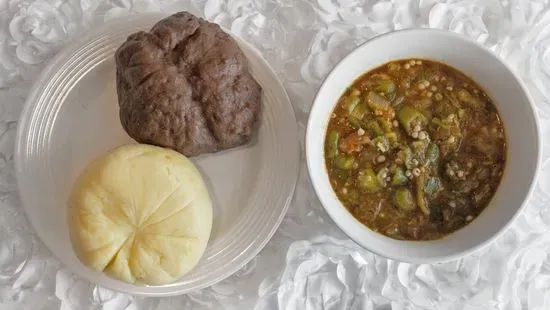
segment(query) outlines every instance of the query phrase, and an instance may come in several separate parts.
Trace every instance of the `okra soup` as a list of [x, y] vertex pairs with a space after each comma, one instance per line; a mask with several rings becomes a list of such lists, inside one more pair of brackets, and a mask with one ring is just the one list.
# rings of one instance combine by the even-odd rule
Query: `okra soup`
[[491, 99], [475, 82], [457, 70], [441, 63], [427, 60], [408, 59], [391, 62], [366, 73], [353, 82], [339, 100], [330, 118], [325, 139], [325, 162], [332, 187], [341, 202], [358, 220], [371, 229], [394, 239], [409, 240], [431, 240], [441, 238], [465, 226], [476, 218], [488, 204], [500, 183], [506, 159], [506, 145], [504, 128], [498, 113]]

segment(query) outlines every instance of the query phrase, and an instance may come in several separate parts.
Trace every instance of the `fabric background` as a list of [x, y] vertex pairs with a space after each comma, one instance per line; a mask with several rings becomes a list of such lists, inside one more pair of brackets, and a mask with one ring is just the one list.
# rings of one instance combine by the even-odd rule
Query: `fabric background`
[[[313, 192], [306, 170], [303, 146], [307, 117], [315, 92], [330, 69], [348, 52], [375, 35], [402, 28], [427, 27], [448, 29], [471, 38], [488, 47], [505, 60], [524, 79], [536, 101], [546, 142], [550, 137], [550, 7], [549, 0], [393, 0], [371, 1], [339, 0], [219, 0], [180, 1], [159, 0], [0, 0], [0, 309], [144, 309], [148, 310], [203, 309], [385, 309], [545, 310], [550, 308], [550, 143], [545, 144], [542, 171], [533, 199], [512, 228], [487, 249], [463, 259], [440, 265], [413, 265], [391, 261], [365, 251], [345, 237], [329, 219]], [[259, 49], [281, 78], [292, 100], [297, 118], [302, 149], [301, 168], [296, 192], [290, 209], [280, 228], [264, 250], [239, 272], [212, 287], [184, 296], [165, 298], [138, 298], [107, 290], [74, 276], [40, 242], [25, 217], [18, 196], [13, 167], [13, 151], [16, 123], [27, 93], [37, 74], [58, 51], [79, 34], [108, 20], [131, 14], [154, 11], [174, 12], [178, 10], [188, 10], [224, 26]]]

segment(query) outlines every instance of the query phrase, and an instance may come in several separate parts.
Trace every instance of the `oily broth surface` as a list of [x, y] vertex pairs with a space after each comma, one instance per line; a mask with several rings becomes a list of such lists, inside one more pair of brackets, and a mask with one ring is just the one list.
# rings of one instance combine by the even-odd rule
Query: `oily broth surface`
[[[431, 240], [440, 238], [467, 225], [487, 206], [499, 185], [506, 160], [506, 147], [504, 127], [492, 100], [475, 82], [459, 71], [439, 62], [415, 59], [407, 59], [390, 62], [367, 72], [354, 81], [340, 98], [331, 116], [325, 139], [325, 162], [331, 184], [340, 201], [356, 218], [371, 229], [395, 239], [416, 240]], [[406, 127], [409, 113], [401, 113], [403, 109], [422, 114], [412, 122], [419, 125], [420, 130], [415, 132], [418, 126]], [[426, 160], [426, 149], [434, 143], [438, 150], [437, 161]], [[407, 182], [394, 183], [394, 176], [400, 168], [406, 175]], [[334, 132], [339, 136], [336, 156], [334, 152]], [[368, 182], [373, 176], [378, 180], [379, 186], [375, 186]], [[403, 155], [403, 149], [412, 150], [412, 158]], [[390, 141], [380, 149], [378, 143], [384, 139]], [[363, 105], [364, 113], [355, 113], [359, 105]], [[364, 189], [365, 184], [375, 188]], [[419, 199], [419, 190], [425, 193]], [[434, 193], [434, 183], [438, 184]], [[416, 147], [422, 144], [419, 152]]]

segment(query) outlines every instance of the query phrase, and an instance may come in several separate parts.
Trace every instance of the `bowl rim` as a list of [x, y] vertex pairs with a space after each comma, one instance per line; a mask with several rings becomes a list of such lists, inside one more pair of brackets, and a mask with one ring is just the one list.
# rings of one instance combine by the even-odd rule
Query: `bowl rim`
[[[508, 230], [525, 209], [533, 194], [540, 172], [542, 157], [542, 142], [540, 122], [534, 101], [525, 83], [511, 67], [502, 59], [486, 47], [478, 43], [470, 38], [448, 30], [431, 28], [409, 28], [388, 32], [375, 36], [353, 49], [334, 66], [323, 80], [313, 100], [306, 129], [305, 142], [306, 160], [309, 177], [315, 192], [325, 211], [340, 230], [353, 241], [362, 247], [371, 252], [396, 261], [418, 264], [435, 263], [441, 263], [459, 259], [479, 251], [491, 244]], [[310, 143], [313, 134], [312, 121], [313, 110], [322, 102], [320, 95], [326, 87], [330, 87], [326, 82], [341, 69], [343, 63], [369, 45], [378, 40], [393, 36], [398, 34], [421, 35], [435, 34], [452, 37], [466, 44], [473, 45], [482, 51], [486, 56], [496, 59], [511, 75], [521, 88], [528, 103], [530, 113], [534, 121], [536, 155], [534, 172], [529, 181], [530, 183], [528, 189], [512, 217], [493, 234], [483, 241], [465, 250], [446, 255], [437, 255], [427, 258], [387, 253], [377, 248], [372, 247], [367, 243], [353, 235], [347, 228], [340, 225], [337, 218], [331, 213], [321, 197], [327, 195], [320, 191], [318, 179], [314, 178], [313, 166], [311, 157], [313, 156]], [[354, 221], [360, 224], [364, 230], [373, 231], [358, 220], [348, 211], [347, 215]], [[410, 245], [424, 241], [404, 240], [400, 242]], [[378, 234], [387, 240], [395, 240], [382, 234]], [[337, 199], [340, 208], [346, 207]]]

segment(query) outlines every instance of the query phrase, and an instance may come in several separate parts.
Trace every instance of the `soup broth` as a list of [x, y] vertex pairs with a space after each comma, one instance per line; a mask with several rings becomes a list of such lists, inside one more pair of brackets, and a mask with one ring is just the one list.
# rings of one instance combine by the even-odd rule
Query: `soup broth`
[[325, 139], [325, 160], [330, 182], [341, 203], [362, 223], [377, 232], [396, 239], [411, 240], [431, 240], [440, 238], [465, 226], [476, 218], [488, 204], [500, 183], [506, 159], [506, 147], [504, 127], [492, 100], [476, 83], [456, 69], [438, 62], [418, 59], [407, 59], [391, 62], [366, 73], [353, 82], [339, 100], [331, 116]]

